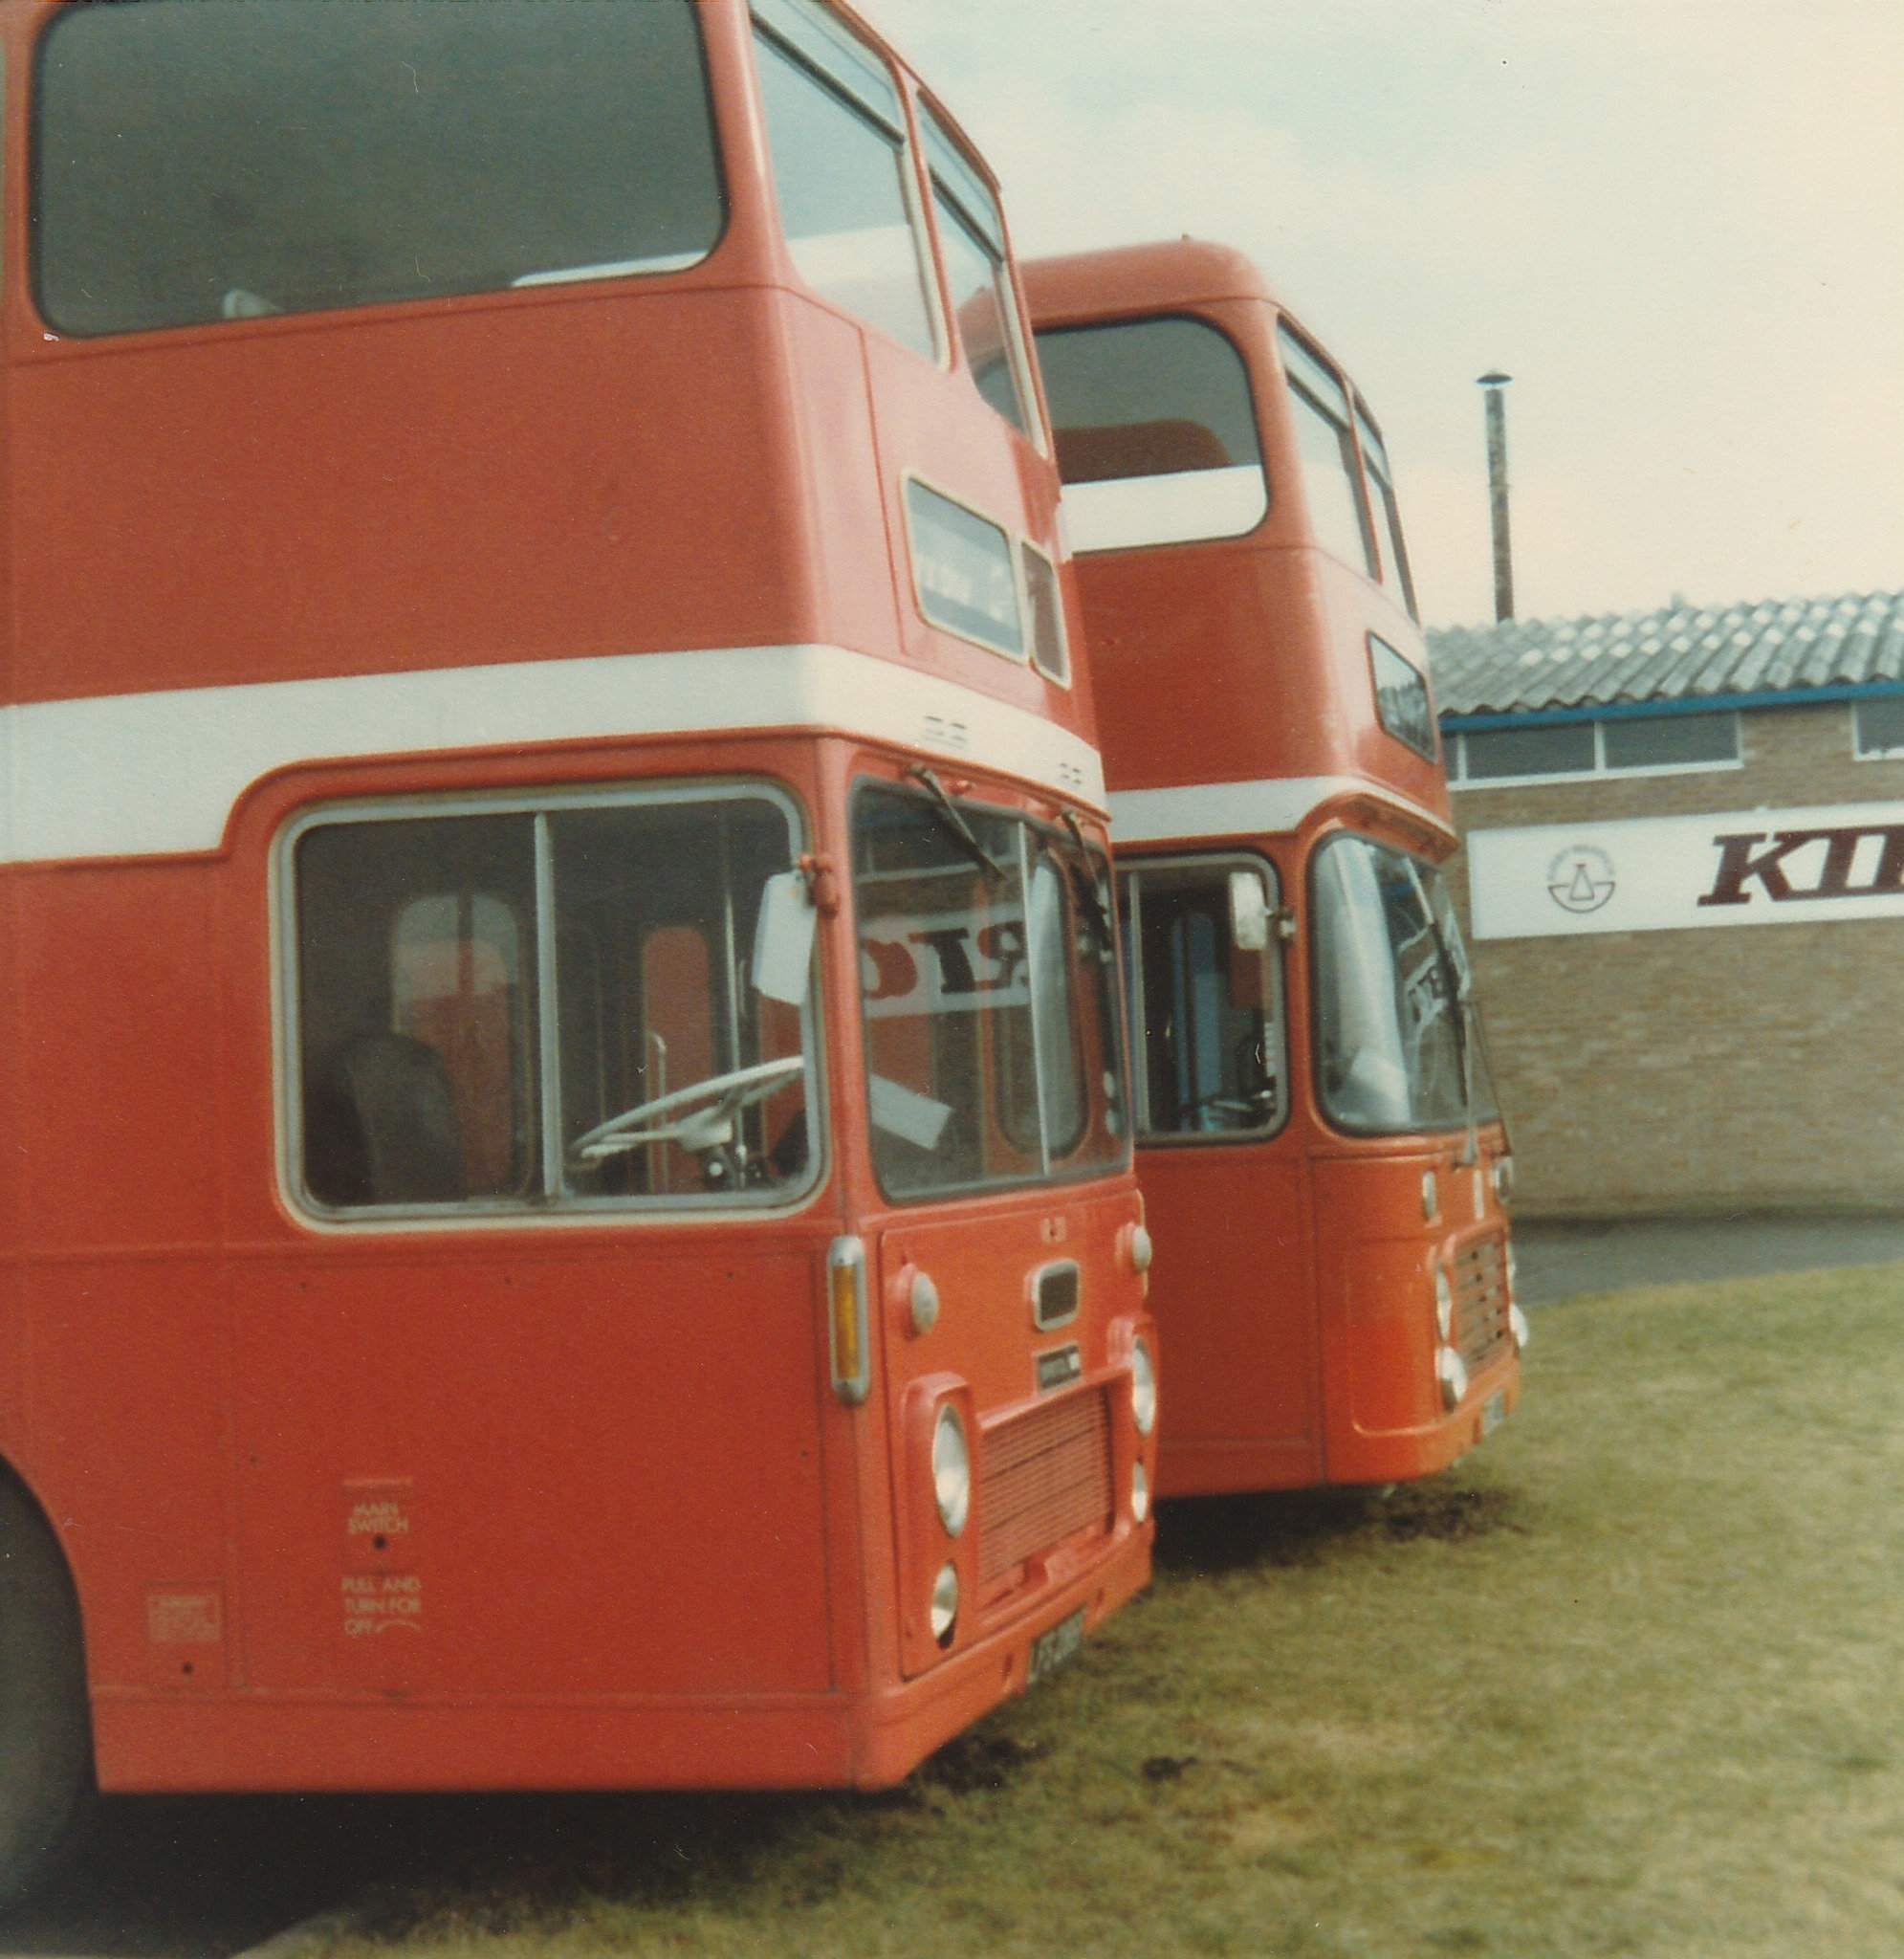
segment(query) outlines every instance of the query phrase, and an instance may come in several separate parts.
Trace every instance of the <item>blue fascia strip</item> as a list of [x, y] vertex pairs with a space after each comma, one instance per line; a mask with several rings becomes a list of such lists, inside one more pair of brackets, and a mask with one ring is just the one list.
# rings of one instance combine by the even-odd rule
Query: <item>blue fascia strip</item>
[[1784, 707], [1798, 707], [1864, 698], [1904, 695], [1904, 680], [1836, 684], [1726, 694], [1700, 695], [1506, 713], [1468, 714], [1442, 713], [1437, 718], [1444, 733], [1471, 732], [1620, 718], [1632, 718]]

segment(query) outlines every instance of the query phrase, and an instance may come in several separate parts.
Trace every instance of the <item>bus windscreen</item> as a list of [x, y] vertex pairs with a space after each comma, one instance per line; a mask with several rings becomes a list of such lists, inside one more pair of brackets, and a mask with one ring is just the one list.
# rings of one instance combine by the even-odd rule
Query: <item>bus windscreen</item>
[[1499, 1115], [1467, 988], [1466, 957], [1444, 881], [1435, 868], [1365, 837], [1343, 833], [1324, 842], [1316, 851], [1312, 871], [1316, 995], [1316, 1067], [1320, 1097], [1329, 1121], [1350, 1134], [1400, 1134], [1458, 1127], [1470, 1119], [1491, 1122]]
[[698, 24], [691, 0], [120, 0], [60, 11], [42, 37], [36, 87], [33, 224], [37, 294], [45, 319], [65, 333], [98, 335], [679, 269], [707, 254], [722, 231], [725, 205]]
[[1108, 881], [1102, 861], [1009, 812], [866, 785], [854, 803], [855, 884], [875, 1169], [887, 1195], [924, 1196], [1106, 1170], [1124, 1162], [1128, 1145], [1116, 1023]]

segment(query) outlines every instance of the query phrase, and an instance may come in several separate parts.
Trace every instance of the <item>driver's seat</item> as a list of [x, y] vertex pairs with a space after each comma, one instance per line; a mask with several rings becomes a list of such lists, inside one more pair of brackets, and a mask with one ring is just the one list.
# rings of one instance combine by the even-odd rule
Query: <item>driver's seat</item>
[[307, 1083], [305, 1117], [305, 1172], [307, 1188], [320, 1202], [338, 1206], [459, 1201], [468, 1195], [461, 1134], [447, 1069], [440, 1052], [428, 1044], [393, 1033], [376, 1033], [356, 1038]]

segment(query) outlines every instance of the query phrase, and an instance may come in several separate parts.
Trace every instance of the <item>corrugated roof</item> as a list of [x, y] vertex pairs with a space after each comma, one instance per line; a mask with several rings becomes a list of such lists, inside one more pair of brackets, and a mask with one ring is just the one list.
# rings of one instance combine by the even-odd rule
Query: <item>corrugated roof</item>
[[1634, 702], [1788, 691], [1904, 680], [1904, 591], [1714, 606], [1678, 605], [1654, 612], [1439, 629], [1427, 634], [1438, 710], [1445, 715], [1535, 712]]

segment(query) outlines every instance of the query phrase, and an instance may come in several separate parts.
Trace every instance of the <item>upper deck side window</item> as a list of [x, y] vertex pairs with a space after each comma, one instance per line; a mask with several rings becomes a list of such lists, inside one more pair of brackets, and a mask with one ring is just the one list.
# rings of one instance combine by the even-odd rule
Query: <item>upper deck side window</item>
[[788, 250], [802, 279], [817, 293], [930, 360], [937, 357], [928, 251], [915, 207], [903, 101], [896, 81], [882, 60], [814, 0], [755, 0], [756, 51], [776, 193]]
[[1412, 618], [1419, 617], [1390, 465], [1384, 442], [1365, 405], [1358, 399], [1355, 406], [1356, 426], [1369, 495], [1370, 509], [1387, 548], [1381, 552], [1384, 583], [1402, 600]]
[[952, 313], [966, 359], [981, 394], [1007, 420], [1028, 438], [1034, 435], [1036, 417], [1022, 310], [1009, 266], [1002, 214], [995, 192], [929, 108], [922, 105], [920, 115]]
[[1292, 407], [1294, 429], [1308, 512], [1317, 543], [1346, 563], [1379, 580], [1381, 561], [1371, 519], [1362, 492], [1348, 395], [1335, 372], [1284, 323], [1279, 325], [1279, 342]]
[[1269, 495], [1253, 400], [1242, 354], [1219, 330], [1195, 319], [1171, 317], [1094, 326], [1056, 328], [1038, 334], [1038, 350], [1056, 437], [1070, 539], [1078, 552], [1239, 536], [1256, 528], [1269, 509]]
[[1432, 763], [1439, 755], [1436, 725], [1427, 675], [1401, 652], [1372, 631], [1368, 636], [1371, 679], [1379, 722], [1385, 731]]
[[701, 35], [692, 0], [355, 0], [351, 5], [309, 5], [306, 0], [110, 0], [61, 10], [41, 37], [37, 71], [32, 215], [35, 287], [42, 316], [68, 334], [108, 334], [681, 269], [706, 256], [722, 233], [726, 208]]

